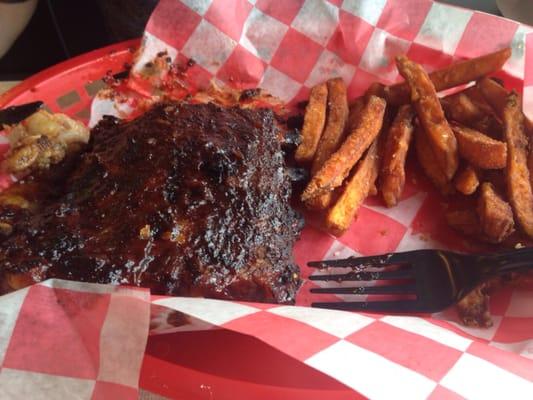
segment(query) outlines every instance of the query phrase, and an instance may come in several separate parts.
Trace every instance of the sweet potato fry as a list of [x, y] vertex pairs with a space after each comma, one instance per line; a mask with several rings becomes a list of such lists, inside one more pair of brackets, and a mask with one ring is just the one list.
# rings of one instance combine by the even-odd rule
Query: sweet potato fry
[[480, 182], [478, 174], [476, 170], [469, 165], [468, 165], [461, 169], [454, 178], [454, 183], [456, 190], [465, 195], [470, 195], [474, 193], [477, 189]]
[[479, 218], [475, 211], [471, 209], [462, 210], [450, 211], [446, 213], [446, 219], [449, 226], [458, 231], [469, 236], [480, 235], [481, 233], [481, 227], [480, 223]]
[[[511, 49], [507, 48], [502, 50], [473, 59], [463, 61], [437, 71], [432, 72], [429, 76], [437, 92], [477, 80], [484, 76], [500, 70], [511, 54]], [[392, 105], [399, 105], [408, 103], [410, 99], [410, 91], [408, 85], [404, 82], [387, 87], [385, 90], [385, 97], [388, 103]]]
[[472, 89], [478, 88], [472, 87], [464, 91], [450, 95], [440, 99], [443, 108], [446, 116], [450, 120], [456, 121], [466, 126], [477, 130], [484, 133], [493, 138], [501, 138], [503, 130], [501, 122], [495, 115], [489, 104], [481, 97], [481, 101], [477, 98], [470, 96], [470, 94], [478, 93], [476, 89], [475, 93]]
[[457, 140], [460, 155], [474, 166], [483, 169], [500, 169], [506, 167], [507, 157], [507, 147], [506, 143], [493, 139], [475, 130], [468, 128], [457, 123], [449, 123]]
[[343, 138], [343, 134], [349, 111], [347, 101], [346, 86], [341, 78], [335, 78], [327, 81], [328, 92], [326, 125], [319, 142], [313, 162], [310, 174], [314, 175], [322, 166], [332, 153], [336, 151]]
[[436, 159], [447, 180], [451, 180], [456, 172], [458, 165], [457, 143], [454, 135], [449, 126], [438, 98], [434, 87], [428, 75], [421, 66], [411, 61], [406, 56], [399, 56], [396, 60], [400, 74], [404, 77], [411, 89], [411, 99], [418, 116], [419, 121], [425, 132]]
[[359, 208], [368, 195], [377, 177], [379, 166], [378, 145], [375, 140], [357, 166], [352, 176], [346, 183], [343, 191], [335, 204], [329, 211], [326, 217], [326, 227], [334, 235], [339, 236], [343, 234], [348, 228], [356, 215]]
[[445, 115], [450, 119], [466, 124], [481, 118], [483, 117], [483, 113], [480, 109], [465, 93], [459, 92], [440, 99]]
[[[333, 192], [328, 192], [328, 193], [309, 199], [305, 204], [308, 209], [313, 210], [323, 210], [327, 208], [331, 204], [333, 197]], [[350, 107], [350, 110], [347, 125], [348, 129], [358, 123], [361, 111], [365, 104], [364, 97], [361, 97], [356, 100], [353, 103]]]
[[[503, 114], [509, 92], [495, 80], [488, 78], [484, 78], [477, 83], [477, 85], [480, 91], [488, 102], [499, 116], [503, 118]], [[529, 138], [529, 142], [533, 141], [533, 122], [525, 116], [522, 111], [522, 115], [525, 133]], [[528, 161], [527, 161], [530, 177], [531, 185], [533, 185], [533, 146], [530, 144], [528, 152]]]
[[414, 128], [413, 124], [414, 112], [410, 105], [403, 105], [399, 109], [397, 114], [386, 136], [383, 153], [382, 164], [380, 174], [380, 190], [384, 200], [385, 204], [389, 207], [396, 205], [402, 193], [405, 182], [405, 162], [409, 146], [412, 136]]
[[506, 89], [494, 80], [487, 77], [485, 77], [478, 81], [476, 85], [486, 100], [500, 117], [501, 119], [503, 116], [503, 111], [505, 107], [509, 93]]
[[449, 194], [453, 192], [453, 188], [446, 176], [441, 169], [438, 163], [435, 162], [435, 157], [432, 149], [429, 143], [427, 136], [419, 125], [415, 130], [415, 147], [418, 160], [425, 173], [439, 190], [442, 194]]
[[327, 160], [319, 171], [314, 175], [304, 191], [301, 197], [304, 202], [311, 198], [316, 197], [329, 192], [342, 184], [343, 180], [361, 157], [364, 152], [376, 138], [382, 127], [386, 104], [384, 99], [375, 96], [371, 96], [362, 111], [359, 119], [359, 123], [354, 126], [347, 138], [336, 152]]
[[[335, 78], [327, 81], [328, 96], [327, 107], [327, 122], [317, 147], [311, 170], [312, 177], [317, 172], [332, 153], [337, 150], [343, 138], [348, 116], [348, 105], [346, 91], [346, 86], [341, 78]], [[307, 208], [317, 210], [325, 209], [330, 205], [332, 198], [332, 193], [324, 193], [321, 195], [307, 200], [306, 203]]]
[[521, 227], [528, 236], [533, 237], [533, 195], [527, 163], [527, 148], [528, 142], [524, 130], [523, 116], [517, 94], [513, 92], [507, 97], [507, 101], [503, 111], [503, 116], [505, 131], [505, 136], [508, 152], [506, 171], [506, 180], [508, 195], [511, 204], [517, 219]]
[[485, 113], [491, 113], [495, 115], [494, 109], [487, 101], [485, 97], [481, 91], [479, 86], [477, 82], [475, 84], [463, 90], [461, 93], [465, 94], [479, 109]]
[[480, 191], [480, 195], [478, 199], [477, 211], [481, 225], [482, 231], [485, 239], [490, 242], [495, 243], [500, 243], [508, 237], [514, 230], [514, 223], [512, 210], [510, 205], [499, 196], [495, 191], [493, 186], [486, 182], [481, 185]]
[[303, 163], [312, 161], [315, 155], [318, 144], [323, 131], [326, 119], [326, 108], [328, 93], [327, 83], [321, 83], [311, 89], [309, 101], [304, 116], [304, 124], [301, 132], [302, 140], [295, 153], [295, 157], [296, 161]]

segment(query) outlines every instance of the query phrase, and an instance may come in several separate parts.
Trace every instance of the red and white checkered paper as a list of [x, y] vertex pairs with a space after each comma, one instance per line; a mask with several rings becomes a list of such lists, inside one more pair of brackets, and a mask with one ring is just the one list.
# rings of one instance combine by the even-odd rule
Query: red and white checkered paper
[[144, 289], [53, 280], [44, 282], [0, 297], [0, 399], [137, 399], [138, 383], [150, 321], [150, 293]]
[[[164, 49], [176, 63], [192, 58], [197, 63], [188, 71], [198, 85], [214, 79], [238, 88], [261, 87], [291, 104], [306, 98], [312, 85], [336, 75], [345, 79], [351, 99], [361, 94], [372, 81], [391, 83], [399, 80], [393, 57], [404, 53], [430, 70], [511, 45], [514, 53], [499, 77], [523, 94], [526, 115], [533, 116], [533, 29], [505, 19], [425, 0], [161, 0], [147, 25], [144, 44], [133, 73]], [[179, 298], [152, 298], [152, 334], [221, 328], [253, 336], [293, 358], [340, 381], [361, 395], [369, 398], [500, 399], [533, 399], [533, 288], [503, 288], [490, 299], [495, 326], [486, 330], [461, 327], [450, 312], [423, 317], [386, 316], [306, 308], [313, 299], [308, 290], [316, 284], [306, 280], [297, 298], [297, 307]], [[109, 367], [113, 361], [126, 366], [122, 351], [141, 355], [140, 345], [148, 333], [145, 313], [148, 302], [143, 291], [52, 281], [0, 298], [0, 399], [5, 389], [22, 398], [35, 385], [43, 390], [56, 385], [85, 398], [125, 398], [136, 385], [132, 376], [139, 373], [138, 363], [128, 361], [127, 379]], [[418, 170], [409, 167], [408, 179], [402, 201], [394, 209], [386, 209], [378, 199], [368, 199], [347, 234], [337, 239], [317, 229], [311, 215], [293, 254], [301, 267], [304, 279], [314, 272], [305, 267], [307, 261], [433, 247], [465, 250], [465, 244], [449, 229], [443, 219], [442, 200]], [[165, 315], [171, 308], [191, 317], [185, 325], [167, 327]], [[100, 98], [93, 105], [93, 122], [104, 112], [110, 112], [114, 104]], [[139, 309], [125, 314], [115, 312], [121, 307]], [[114, 353], [107, 353], [109, 343], [115, 340]], [[69, 301], [58, 301], [64, 295]]]

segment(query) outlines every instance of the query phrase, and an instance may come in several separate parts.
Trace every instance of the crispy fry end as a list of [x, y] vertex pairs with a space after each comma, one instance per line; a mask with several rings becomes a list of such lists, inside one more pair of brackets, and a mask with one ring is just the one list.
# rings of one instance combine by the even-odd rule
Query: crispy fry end
[[399, 72], [405, 79], [411, 90], [411, 100], [416, 110], [419, 121], [424, 130], [435, 157], [447, 180], [451, 180], [456, 172], [458, 165], [458, 160], [457, 143], [454, 135], [445, 117], [443, 109], [437, 96], [435, 88], [428, 75], [420, 65], [413, 62], [404, 56], [400, 56], [396, 59]]
[[328, 94], [327, 83], [322, 83], [312, 88], [309, 100], [304, 116], [304, 124], [301, 132], [302, 140], [296, 151], [295, 156], [296, 161], [303, 163], [312, 161], [315, 155], [321, 135], [323, 131], [326, 119], [326, 106]]

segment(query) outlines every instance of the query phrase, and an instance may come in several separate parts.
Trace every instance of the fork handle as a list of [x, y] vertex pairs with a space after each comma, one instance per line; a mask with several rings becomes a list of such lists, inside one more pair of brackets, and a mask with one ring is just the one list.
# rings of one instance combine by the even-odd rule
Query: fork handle
[[487, 263], [490, 268], [490, 274], [501, 274], [519, 271], [526, 269], [533, 269], [533, 248], [521, 248], [523, 249], [518, 249], [485, 256], [483, 260], [483, 264]]

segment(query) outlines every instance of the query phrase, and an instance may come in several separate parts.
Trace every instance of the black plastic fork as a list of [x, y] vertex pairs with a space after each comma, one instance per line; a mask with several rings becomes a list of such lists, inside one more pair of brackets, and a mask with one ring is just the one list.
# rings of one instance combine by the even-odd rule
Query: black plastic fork
[[477, 286], [492, 277], [513, 272], [533, 269], [533, 248], [523, 248], [494, 254], [462, 254], [448, 251], [434, 250], [419, 250], [400, 253], [392, 253], [375, 256], [309, 262], [308, 266], [322, 269], [339, 268], [351, 268], [351, 272], [327, 275], [312, 275], [308, 278], [313, 281], [334, 281], [338, 282], [351, 281], [376, 281], [388, 281], [377, 285], [346, 287], [314, 288], [310, 291], [314, 293], [350, 294], [363, 295], [397, 295], [409, 298], [373, 301], [358, 301], [320, 302], [311, 304], [315, 307], [357, 311], [392, 313], [431, 313], [441, 311], [456, 303]]

